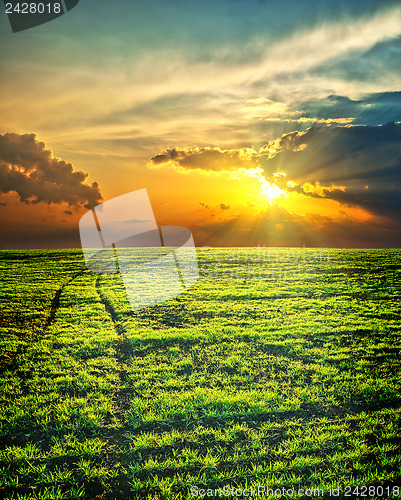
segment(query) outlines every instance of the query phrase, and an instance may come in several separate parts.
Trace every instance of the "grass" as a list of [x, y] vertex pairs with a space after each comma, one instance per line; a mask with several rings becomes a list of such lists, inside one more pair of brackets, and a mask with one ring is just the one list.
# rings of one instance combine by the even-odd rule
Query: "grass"
[[188, 499], [198, 489], [249, 488], [293, 488], [293, 498], [310, 498], [298, 489], [320, 489], [313, 498], [330, 498], [329, 490], [338, 487], [343, 495], [346, 486], [381, 485], [390, 489], [374, 498], [398, 498], [397, 482], [400, 477], [401, 332], [399, 328], [401, 279], [399, 250], [242, 249], [199, 249], [200, 279], [189, 292], [158, 305], [132, 313], [119, 275], [97, 275], [85, 269], [81, 251], [5, 251], [0, 253], [2, 324], [1, 354], [0, 497], [10, 499], [62, 499], [66, 498], [109, 499], [141, 498], [158, 499]]

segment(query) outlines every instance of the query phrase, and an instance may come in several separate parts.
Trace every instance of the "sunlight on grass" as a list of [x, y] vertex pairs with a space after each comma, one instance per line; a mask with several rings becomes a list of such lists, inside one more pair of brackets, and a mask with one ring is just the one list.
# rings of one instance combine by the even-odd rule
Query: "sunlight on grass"
[[[1, 270], [5, 285], [0, 293], [5, 324], [2, 348], [0, 491], [4, 498], [101, 498], [187, 498], [190, 485], [214, 488], [230, 485], [243, 488], [256, 486], [330, 488], [340, 484], [390, 484], [398, 479], [401, 462], [399, 437], [401, 417], [400, 402], [401, 377], [400, 336], [400, 251], [324, 250], [323, 259], [315, 249], [274, 249], [268, 258], [257, 249], [199, 249], [201, 279], [190, 291], [167, 302], [139, 311], [131, 312], [119, 275], [95, 275], [83, 269], [82, 255], [79, 251], [2, 252]], [[64, 284], [57, 305], [54, 301], [56, 291]]]

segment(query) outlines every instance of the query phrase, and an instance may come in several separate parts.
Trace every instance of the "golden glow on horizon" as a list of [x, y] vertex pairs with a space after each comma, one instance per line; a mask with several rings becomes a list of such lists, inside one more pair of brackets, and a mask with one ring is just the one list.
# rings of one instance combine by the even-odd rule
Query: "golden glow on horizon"
[[[339, 185], [324, 186], [317, 182], [304, 182], [299, 185], [302, 191], [298, 192], [293, 189], [299, 184], [287, 179], [286, 173], [282, 171], [274, 173], [266, 179], [264, 169], [258, 166], [233, 170], [215, 171], [211, 170], [172, 168], [172, 165], [164, 165], [149, 170], [156, 179], [160, 190], [153, 191], [152, 199], [163, 201], [163, 204], [157, 203], [154, 208], [158, 219], [167, 225], [174, 225], [178, 222], [189, 227], [199, 227], [233, 221], [238, 218], [251, 221], [254, 216], [257, 226], [267, 209], [272, 221], [270, 239], [275, 233], [285, 234], [287, 225], [284, 221], [275, 219], [275, 214], [287, 214], [290, 220], [300, 221], [304, 218], [305, 228], [310, 224], [316, 226], [319, 220], [322, 227], [330, 221], [348, 220], [360, 223], [371, 220], [374, 216], [361, 207], [349, 206], [329, 197], [325, 190], [331, 191], [335, 189], [343, 191], [346, 187]], [[166, 196], [165, 185], [175, 175], [175, 186], [182, 186], [179, 196]], [[186, 210], [181, 209], [185, 206]]]
[[360, 222], [365, 222], [373, 219], [374, 216], [366, 210], [360, 207], [343, 205], [339, 201], [328, 198], [319, 198], [307, 197], [304, 195], [294, 192], [289, 192], [280, 202], [280, 207], [291, 213], [295, 213], [301, 217], [313, 214], [318, 214], [323, 217], [335, 218], [344, 213], [348, 218], [356, 220]]

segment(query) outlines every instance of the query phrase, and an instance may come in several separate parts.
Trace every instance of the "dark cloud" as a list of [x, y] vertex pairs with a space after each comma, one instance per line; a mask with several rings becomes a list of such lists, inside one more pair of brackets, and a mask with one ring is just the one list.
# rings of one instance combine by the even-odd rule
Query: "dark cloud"
[[67, 210], [63, 212], [68, 215], [72, 215], [72, 212], [70, 210]]
[[220, 209], [224, 211], [225, 210], [230, 210], [230, 205], [226, 205], [223, 203], [220, 204]]
[[177, 157], [179, 155], [176, 149], [170, 149], [165, 152], [165, 153], [157, 155], [151, 158], [151, 161], [156, 165], [162, 164], [172, 160], [174, 161]]
[[375, 126], [399, 120], [401, 116], [401, 92], [392, 92], [374, 93], [366, 95], [358, 100], [352, 100], [346, 96], [336, 95], [331, 95], [326, 98], [312, 101], [307, 101], [297, 105], [303, 109], [299, 114], [307, 118], [319, 120], [328, 120], [352, 118], [353, 123]]
[[162, 153], [151, 158], [151, 164], [155, 165], [159, 165], [172, 162], [174, 166], [190, 170], [196, 169], [214, 171], [231, 171], [243, 168], [250, 168], [255, 167], [255, 163], [251, 158], [247, 157], [244, 151], [240, 149], [236, 150], [221, 150], [218, 148], [207, 148], [181, 149], [176, 148], [169, 149]]
[[295, 185], [296, 186], [288, 186], [287, 185], [286, 190], [290, 192], [296, 192], [303, 195], [315, 198], [324, 198], [324, 196], [312, 191], [307, 191], [303, 186], [299, 185]]
[[[308, 196], [331, 198], [348, 205], [359, 205], [378, 213], [397, 214], [401, 212], [401, 157], [400, 153], [401, 135], [401, 124], [389, 123], [383, 126], [313, 127], [304, 132], [295, 132], [282, 136], [279, 145], [279, 152], [272, 158], [262, 158], [260, 161], [264, 168], [266, 177], [270, 178], [274, 172], [283, 171], [287, 173], [287, 178], [299, 184], [291, 189]], [[318, 195], [313, 192], [306, 192], [301, 186], [306, 182], [314, 184], [318, 182], [323, 186], [341, 186], [345, 189], [327, 189]]]
[[[344, 205], [351, 207], [359, 206], [367, 210], [378, 210], [379, 207], [373, 207], [371, 202], [366, 195], [368, 193], [362, 189], [358, 191], [345, 191], [345, 190], [336, 188], [332, 189], [322, 189], [318, 183], [311, 187], [314, 187], [322, 190], [322, 195], [315, 191], [311, 191], [300, 185], [286, 187], [287, 191], [296, 192], [305, 196], [314, 198], [323, 199], [329, 198], [335, 200]], [[365, 185], [365, 190], [367, 189]]]
[[52, 151], [46, 148], [44, 143], [38, 141], [35, 134], [22, 134], [7, 133], [0, 136], [0, 193], [16, 192], [20, 200], [26, 203], [67, 203], [72, 206], [92, 208], [103, 200], [98, 184], [95, 182], [90, 185], [86, 184], [87, 174], [81, 171], [74, 171], [72, 164], [54, 157]]

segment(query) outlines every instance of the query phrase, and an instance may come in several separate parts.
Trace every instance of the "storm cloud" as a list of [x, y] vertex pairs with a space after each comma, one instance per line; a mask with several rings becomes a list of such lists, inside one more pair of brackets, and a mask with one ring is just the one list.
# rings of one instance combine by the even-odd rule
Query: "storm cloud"
[[45, 143], [38, 141], [35, 134], [23, 134], [7, 133], [0, 136], [0, 193], [8, 193], [15, 192], [19, 197], [20, 201], [27, 203], [37, 203], [41, 202], [58, 204], [66, 202], [69, 206], [92, 208], [103, 200], [98, 184], [94, 182], [90, 185], [85, 182], [89, 174], [79, 171], [74, 171], [72, 164], [55, 157], [50, 149], [46, 149]]

